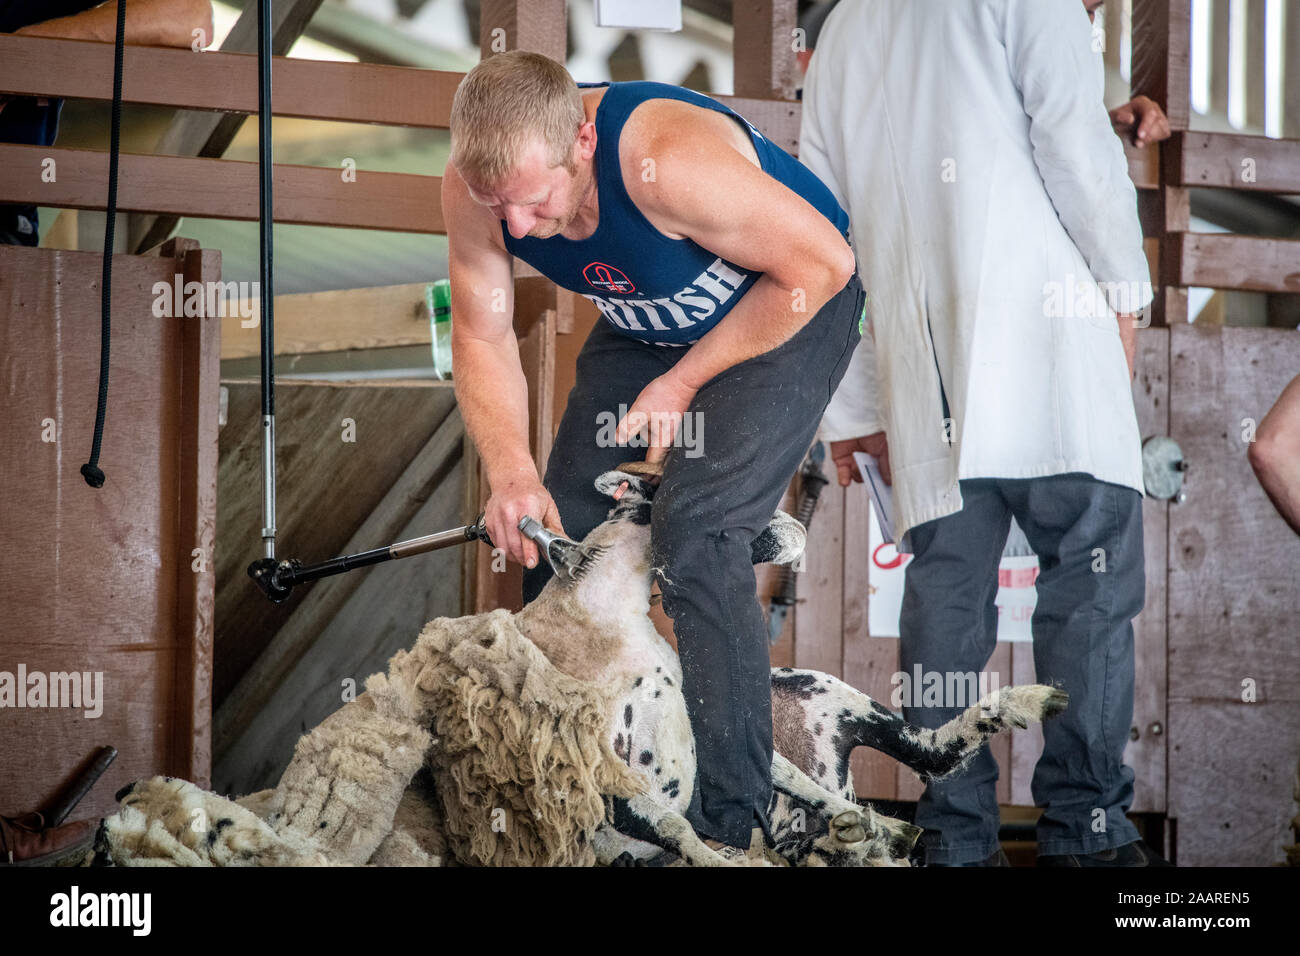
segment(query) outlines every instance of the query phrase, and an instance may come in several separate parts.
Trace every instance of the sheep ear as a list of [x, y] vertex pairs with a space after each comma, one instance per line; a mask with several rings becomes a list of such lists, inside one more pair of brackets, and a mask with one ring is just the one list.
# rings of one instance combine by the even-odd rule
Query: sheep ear
[[806, 543], [806, 529], [799, 521], [783, 511], [777, 510], [769, 523], [751, 544], [751, 559], [754, 564], [769, 563], [781, 565], [795, 563], [804, 551]]
[[612, 498], [616, 495], [620, 486], [626, 481], [627, 488], [618, 500], [619, 504], [653, 500], [654, 488], [642, 478], [624, 471], [615, 469], [603, 473], [596, 478], [594, 484], [598, 491]]

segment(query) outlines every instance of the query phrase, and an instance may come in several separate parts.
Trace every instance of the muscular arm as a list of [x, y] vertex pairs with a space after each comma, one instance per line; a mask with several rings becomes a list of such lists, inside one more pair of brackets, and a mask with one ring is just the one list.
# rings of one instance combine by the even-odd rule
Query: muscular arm
[[1255, 442], [1249, 446], [1248, 457], [1261, 485], [1278, 511], [1296, 533], [1300, 535], [1300, 376], [1288, 383], [1277, 402], [1260, 423]]
[[[203, 29], [205, 44], [211, 44], [213, 37], [213, 20], [210, 0], [128, 0], [126, 11], [126, 44], [186, 47], [193, 45], [193, 29]], [[116, 34], [117, 2], [109, 2], [77, 14], [56, 18], [21, 28], [14, 33], [21, 35], [114, 42]]]
[[454, 166], [447, 164], [442, 183], [442, 206], [448, 231], [452, 311], [453, 379], [458, 405], [468, 433], [479, 453], [491, 492], [486, 519], [494, 544], [505, 549], [511, 558], [532, 567], [537, 561], [536, 547], [517, 530], [517, 520], [528, 513], [559, 534], [564, 533], [553, 503], [542, 487], [529, 447], [527, 386], [513, 325], [513, 261], [500, 240], [500, 222], [487, 208], [474, 202]]
[[[671, 117], [648, 112], [640, 123], [635, 113], [624, 128], [620, 151], [625, 183], [634, 202], [663, 231], [688, 237], [702, 247], [748, 269], [764, 273], [730, 312], [702, 337], [665, 376], [694, 391], [719, 372], [779, 346], [795, 334], [847, 282], [855, 267], [852, 250], [832, 223], [803, 198], [762, 171], [719, 134], [710, 119], [690, 117], [679, 103], [649, 104], [659, 111], [678, 111]], [[646, 157], [654, 160], [655, 176], [648, 182], [641, 174]]]

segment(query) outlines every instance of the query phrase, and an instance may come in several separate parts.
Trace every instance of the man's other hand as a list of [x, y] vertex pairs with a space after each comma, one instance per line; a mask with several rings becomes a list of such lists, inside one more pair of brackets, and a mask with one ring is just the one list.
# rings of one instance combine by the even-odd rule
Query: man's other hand
[[1110, 111], [1110, 116], [1115, 132], [1140, 147], [1165, 140], [1171, 135], [1171, 128], [1167, 117], [1160, 105], [1146, 96], [1136, 96], [1129, 102]]
[[877, 459], [883, 480], [888, 484], [892, 483], [886, 434], [882, 431], [867, 436], [830, 442], [830, 454], [837, 470], [838, 482], [841, 486], [847, 486], [854, 482], [862, 482], [863, 478], [853, 458], [854, 453], [860, 451], [871, 455]]
[[553, 498], [534, 474], [520, 473], [504, 478], [498, 487], [494, 487], [485, 507], [485, 523], [494, 546], [504, 549], [508, 559], [532, 568], [536, 565], [539, 558], [537, 545], [517, 528], [523, 515], [532, 516], [549, 530], [563, 537], [569, 537], [564, 530]]
[[693, 400], [697, 390], [681, 380], [670, 371], [650, 381], [637, 397], [617, 426], [615, 438], [619, 444], [625, 444], [636, 434], [647, 441], [645, 460], [649, 463], [659, 462], [665, 458], [675, 439], [683, 417]]

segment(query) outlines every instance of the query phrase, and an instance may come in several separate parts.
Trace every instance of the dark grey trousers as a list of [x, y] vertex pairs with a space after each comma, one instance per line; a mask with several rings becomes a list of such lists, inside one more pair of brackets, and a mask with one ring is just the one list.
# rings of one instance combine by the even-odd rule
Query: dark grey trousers
[[[1031, 781], [1035, 804], [1045, 808], [1037, 827], [1039, 855], [1095, 852], [1138, 840], [1138, 833], [1125, 814], [1133, 799], [1133, 771], [1122, 763], [1133, 711], [1134, 665], [1132, 620], [1143, 606], [1145, 585], [1141, 496], [1134, 490], [1077, 473], [1033, 479], [985, 479], [960, 481], [963, 510], [911, 529], [914, 557], [907, 566], [900, 627], [902, 672], [968, 673], [982, 670], [995, 648], [997, 569], [1013, 515], [1040, 559], [1036, 608], [1031, 622], [1037, 682], [1061, 685], [1070, 695], [1067, 711], [1043, 725], [1044, 749]], [[918, 804], [916, 823], [925, 829], [921, 842], [927, 863], [961, 863], [985, 859], [998, 849], [997, 765], [986, 743], [966, 769], [950, 781], [930, 783]], [[961, 706], [903, 708], [905, 719], [933, 729], [961, 712]], [[1001, 674], [998, 686], [1011, 684], [1010, 675]]]
[[[698, 770], [688, 819], [700, 835], [747, 848], [753, 825], [766, 826], [771, 793], [772, 728], [768, 642], [751, 560], [750, 543], [766, 526], [814, 438], [823, 412], [857, 345], [865, 296], [857, 274], [785, 344], [719, 373], [698, 391], [688, 411], [695, 423], [698, 448], [674, 447], [668, 454], [651, 515], [652, 565], [658, 573], [665, 612], [672, 620], [683, 670], [683, 688], [695, 741]], [[679, 361], [686, 349], [650, 346], [615, 332], [602, 320], [593, 328], [578, 357], [576, 379], [551, 452], [543, 483], [554, 498], [567, 534], [578, 541], [605, 519], [614, 502], [594, 489], [594, 478], [624, 462], [644, 459], [644, 449], [602, 442], [601, 413], [619, 417], [619, 403], [630, 406], [644, 387]], [[537, 597], [551, 573], [544, 561], [524, 574], [524, 601]]]

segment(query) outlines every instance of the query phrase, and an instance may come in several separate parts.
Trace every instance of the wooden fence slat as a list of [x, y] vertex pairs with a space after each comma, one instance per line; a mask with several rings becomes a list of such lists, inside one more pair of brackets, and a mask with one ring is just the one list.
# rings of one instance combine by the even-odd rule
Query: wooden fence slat
[[1177, 146], [1177, 161], [1169, 170], [1169, 181], [1171, 185], [1279, 193], [1300, 193], [1300, 140], [1280, 140], [1267, 137], [1193, 131], [1176, 132], [1167, 146]]
[[[895, 686], [890, 678], [898, 671], [898, 639], [873, 638], [869, 631], [870, 584], [869, 524], [872, 507], [865, 485], [857, 484], [846, 490], [844, 508], [844, 587], [842, 680], [894, 711], [891, 696]], [[897, 761], [871, 748], [859, 747], [851, 755], [851, 770], [858, 795], [865, 798], [895, 799], [897, 795]]]
[[1171, 256], [1167, 280], [1179, 285], [1279, 293], [1300, 293], [1300, 241], [1225, 234], [1182, 233], [1166, 237], [1165, 242]]
[[[216, 319], [181, 322], [181, 388], [179, 412], [182, 424], [177, 455], [182, 522], [178, 527], [176, 630], [177, 635], [174, 748], [182, 776], [204, 788], [210, 784], [213, 641], [215, 600], [215, 554], [218, 454], [219, 359], [220, 331]], [[193, 240], [172, 240], [161, 251], [163, 258], [177, 257], [183, 264], [185, 280], [201, 282], [220, 277], [220, 251], [199, 249]], [[181, 256], [182, 243], [192, 246]]]
[[794, 667], [824, 671], [838, 677], [843, 661], [844, 515], [845, 490], [834, 482], [823, 489], [805, 558], [805, 569], [800, 576], [800, 600], [795, 622]]
[[[396, 66], [274, 57], [272, 110], [275, 115], [310, 119], [425, 128], [448, 128], [451, 101], [463, 73]], [[157, 47], [128, 46], [124, 55], [123, 102], [145, 105], [257, 114], [258, 101], [256, 56], [252, 54]], [[0, 35], [0, 61], [5, 64], [0, 94], [66, 97], [106, 101], [112, 98], [114, 44], [91, 41]]]
[[[425, 282], [400, 285], [283, 295], [275, 295], [275, 355], [302, 354], [431, 344], [430, 320], [425, 311]], [[246, 319], [234, 308], [222, 321], [222, 360], [260, 355], [260, 301], [254, 297], [240, 303], [251, 318]], [[250, 327], [244, 327], [244, 322], [254, 322]]]
[[[421, 175], [360, 171], [355, 182], [344, 182], [338, 169], [276, 164], [274, 179], [274, 216], [277, 224], [336, 226], [421, 233], [446, 233], [440, 203], [441, 178]], [[246, 221], [258, 220], [258, 163], [216, 159], [124, 154], [119, 157], [118, 211], [186, 215]], [[98, 209], [105, 205], [109, 158], [107, 152], [0, 143], [0, 202], [31, 203], [65, 208]], [[43, 180], [47, 160], [53, 161], [57, 178], [50, 183]]]
[[[1144, 496], [1143, 505], [1145, 606], [1134, 622], [1135, 683], [1134, 688], [1133, 723], [1138, 738], [1129, 742], [1124, 760], [1135, 772], [1133, 812], [1161, 812], [1166, 808], [1167, 720], [1167, 585], [1169, 501]], [[1142, 438], [1169, 434], [1170, 383], [1169, 378], [1169, 329], [1144, 329], [1137, 332], [1136, 379], [1134, 386], [1135, 409]]]

